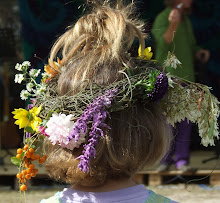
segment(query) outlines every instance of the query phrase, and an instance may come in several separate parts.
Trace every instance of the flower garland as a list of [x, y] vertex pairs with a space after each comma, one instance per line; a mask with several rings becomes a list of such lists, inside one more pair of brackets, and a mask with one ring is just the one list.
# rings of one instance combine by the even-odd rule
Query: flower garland
[[[133, 69], [126, 67], [121, 72], [124, 76], [124, 78], [105, 87], [100, 87], [95, 84], [89, 84], [77, 94], [70, 96], [69, 95], [59, 96], [56, 89], [58, 72], [62, 71], [60, 58], [54, 64], [54, 69], [47, 64], [44, 69], [46, 73], [42, 73], [42, 79], [40, 84], [35, 83], [36, 77], [40, 75], [40, 70], [32, 69], [29, 72], [30, 62], [24, 62], [21, 64], [17, 64], [15, 68], [24, 74], [17, 74], [14, 81], [20, 84], [23, 80], [27, 82], [26, 89], [21, 91], [21, 98], [36, 97], [28, 107], [29, 110], [21, 109], [16, 109], [12, 112], [16, 120], [15, 124], [19, 125], [19, 128], [24, 128], [25, 135], [24, 144], [30, 146], [25, 150], [23, 149], [21, 155], [16, 157], [12, 157], [12, 162], [21, 168], [28, 167], [34, 160], [38, 160], [42, 164], [46, 159], [44, 154], [41, 158], [28, 155], [31, 148], [34, 148], [34, 143], [38, 140], [44, 139], [46, 135], [53, 145], [59, 145], [70, 150], [83, 146], [82, 154], [75, 159], [79, 159], [79, 169], [87, 173], [89, 172], [89, 166], [91, 159], [95, 158], [96, 152], [96, 145], [99, 140], [104, 134], [104, 130], [110, 127], [104, 122], [111, 112], [119, 111], [132, 106], [137, 97], [147, 102], [158, 102], [167, 118], [168, 123], [174, 126], [176, 122], [186, 119], [198, 124], [200, 138], [203, 146], [214, 145], [214, 140], [219, 138], [218, 133], [218, 125], [217, 121], [220, 112], [218, 100], [210, 92], [210, 88], [204, 85], [190, 82], [161, 71], [162, 67], [158, 66], [155, 61], [150, 60], [152, 56], [151, 49], [145, 49], [144, 56], [139, 55], [139, 59], [133, 59], [138, 66]], [[171, 66], [175, 68], [182, 63], [170, 52], [164, 66]], [[26, 176], [18, 175], [22, 187], [24, 185]]]
[[85, 135], [88, 129], [88, 125], [87, 127], [89, 121], [93, 120], [91, 129], [89, 132], [89, 137], [88, 144], [85, 144], [84, 147], [83, 154], [76, 159], [80, 159], [79, 168], [81, 170], [88, 173], [89, 171], [89, 167], [90, 159], [96, 155], [95, 145], [96, 145], [100, 136], [104, 136], [103, 130], [101, 129], [105, 128], [109, 128], [109, 126], [104, 122], [108, 115], [108, 111], [105, 109], [111, 106], [112, 101], [117, 94], [118, 90], [116, 89], [112, 89], [114, 90], [109, 90], [105, 92], [105, 94], [100, 96], [95, 99], [94, 98], [94, 102], [89, 104], [84, 112], [81, 117], [77, 120], [76, 124], [73, 128], [68, 137], [68, 141], [72, 141], [74, 138], [76, 143], [78, 143], [81, 134]]

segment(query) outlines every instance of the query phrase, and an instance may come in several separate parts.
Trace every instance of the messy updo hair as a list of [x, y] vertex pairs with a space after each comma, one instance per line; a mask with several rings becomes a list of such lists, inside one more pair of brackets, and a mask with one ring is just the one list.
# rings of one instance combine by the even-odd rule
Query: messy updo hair
[[111, 83], [120, 78], [121, 76], [118, 71], [122, 68], [123, 63], [128, 64], [129, 58], [127, 53], [133, 42], [135, 37], [139, 37], [138, 38], [143, 50], [145, 46], [145, 42], [141, 28], [143, 24], [139, 21], [130, 19], [132, 12], [132, 5], [123, 8], [121, 4], [117, 4], [115, 10], [105, 5], [101, 5], [96, 2], [96, 6], [91, 13], [84, 15], [77, 21], [75, 25], [70, 27], [56, 42], [52, 48], [49, 60], [49, 65], [53, 67], [54, 66], [53, 61], [58, 53], [62, 54], [62, 65], [65, 69], [60, 76], [58, 83], [59, 87], [58, 91], [62, 95], [67, 93], [70, 89], [74, 89], [84, 82], [89, 80], [101, 85], [106, 85]]
[[[77, 184], [85, 186], [94, 186], [101, 185], [109, 180], [132, 177], [136, 172], [144, 167], [151, 166], [162, 157], [168, 148], [170, 143], [170, 132], [159, 106], [156, 102], [146, 103], [137, 100], [135, 104], [131, 107], [121, 111], [111, 113], [106, 122], [110, 127], [110, 129], [104, 129], [104, 137], [100, 137], [96, 149], [96, 157], [90, 160], [89, 173], [85, 173], [79, 170], [78, 166], [79, 160], [74, 159], [82, 153], [83, 145], [73, 150], [66, 149], [57, 145], [53, 146], [47, 138], [44, 142], [44, 149], [48, 157], [45, 167], [51, 177], [59, 181], [63, 181], [72, 185]], [[132, 5], [124, 7], [118, 4], [113, 9], [106, 5], [96, 5], [96, 8], [90, 13], [83, 16], [58, 39], [51, 50], [50, 58], [51, 66], [53, 66], [52, 62], [58, 53], [62, 55], [62, 66], [64, 66], [58, 80], [58, 91], [61, 96], [71, 91], [73, 95], [83, 87], [83, 82], [87, 81], [93, 82], [101, 86], [105, 86], [118, 80], [122, 77], [119, 72], [123, 67], [123, 63], [131, 67], [136, 65], [130, 60], [128, 52], [136, 36], [144, 50], [144, 36], [141, 30], [140, 23], [130, 19], [130, 13], [132, 9]]]

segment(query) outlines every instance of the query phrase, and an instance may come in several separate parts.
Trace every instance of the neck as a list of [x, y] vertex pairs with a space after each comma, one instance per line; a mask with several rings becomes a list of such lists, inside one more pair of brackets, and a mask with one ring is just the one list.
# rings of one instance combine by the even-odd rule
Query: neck
[[137, 184], [131, 179], [121, 179], [119, 180], [110, 180], [103, 184], [104, 185], [94, 186], [88, 186], [76, 185], [72, 186], [72, 188], [80, 191], [91, 192], [106, 192], [111, 191], [118, 190], [134, 186]]

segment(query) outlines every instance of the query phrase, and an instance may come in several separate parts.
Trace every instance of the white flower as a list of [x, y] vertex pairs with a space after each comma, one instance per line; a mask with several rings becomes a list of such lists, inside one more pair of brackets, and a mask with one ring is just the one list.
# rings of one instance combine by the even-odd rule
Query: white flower
[[22, 90], [20, 94], [21, 99], [23, 100], [27, 100], [30, 95], [28, 91], [26, 90]]
[[75, 139], [69, 140], [68, 137], [70, 133], [73, 129], [74, 125], [74, 121], [72, 121], [73, 117], [71, 114], [67, 116], [64, 114], [60, 114], [54, 113], [50, 119], [47, 123], [47, 127], [45, 131], [45, 133], [49, 136], [49, 140], [51, 141], [53, 145], [57, 144], [68, 149], [72, 150], [77, 147], [79, 147], [81, 143], [85, 142], [85, 135], [81, 134], [78, 142], [75, 142]]
[[39, 69], [38, 69], [35, 75], [36, 75], [36, 77], [40, 74], [41, 70]]
[[44, 93], [44, 91], [45, 91], [47, 86], [44, 84], [40, 85], [39, 85], [36, 90], [33, 90], [36, 95], [42, 95], [40, 94]]
[[31, 66], [31, 63], [28, 61], [24, 61], [22, 64], [22, 66]]
[[32, 83], [27, 83], [26, 87], [29, 92], [32, 92], [33, 90], [34, 84]]
[[22, 74], [16, 74], [15, 77], [14, 81], [16, 82], [14, 83], [19, 83], [19, 84], [23, 81], [24, 77], [24, 75]]
[[214, 140], [219, 138], [219, 133], [218, 118], [220, 114], [219, 103], [216, 97], [213, 96], [210, 92], [210, 88], [204, 85], [199, 86], [191, 84], [184, 87], [181, 84], [181, 82], [177, 83], [176, 84], [174, 80], [174, 88], [169, 88], [166, 97], [161, 100], [161, 102], [165, 102], [164, 104], [162, 103], [162, 108], [164, 109], [164, 113], [167, 118], [167, 122], [173, 125], [178, 122], [186, 118], [192, 122], [198, 124], [199, 135], [201, 138], [201, 143], [205, 146], [211, 146], [215, 144]]
[[36, 73], [36, 69], [32, 69], [29, 71], [29, 75], [32, 77], [34, 77], [35, 73]]
[[32, 77], [37, 77], [41, 71], [40, 69], [32, 69], [29, 71], [29, 75]]
[[175, 83], [172, 78], [172, 77], [168, 72], [166, 75], [168, 79], [168, 85], [173, 88], [174, 88], [173, 84], [175, 84]]
[[51, 74], [50, 74], [46, 72], [45, 72], [43, 73], [42, 74], [42, 78], [47, 78], [45, 79], [51, 78]]
[[211, 139], [207, 136], [203, 137], [202, 136], [201, 142], [203, 146], [207, 147], [208, 145], [213, 146], [215, 146], [214, 139]]
[[182, 64], [177, 58], [176, 56], [169, 51], [168, 54], [167, 58], [164, 62], [164, 67], [170, 67], [170, 66], [175, 69], [177, 68], [177, 66]]
[[15, 67], [16, 70], [21, 71], [23, 70], [23, 68], [21, 64], [17, 63]]

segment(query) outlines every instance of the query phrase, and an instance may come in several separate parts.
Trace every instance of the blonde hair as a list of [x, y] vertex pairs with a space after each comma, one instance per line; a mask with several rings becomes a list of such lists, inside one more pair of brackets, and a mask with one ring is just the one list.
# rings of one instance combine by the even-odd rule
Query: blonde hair
[[[127, 53], [133, 42], [135, 37], [137, 36], [141, 45], [143, 52], [145, 45], [144, 36], [141, 30], [142, 23], [141, 23], [136, 20], [129, 19], [132, 9], [132, 5], [123, 8], [119, 3], [115, 9], [105, 6], [97, 5], [94, 11], [81, 17], [74, 26], [69, 28], [56, 42], [52, 48], [49, 60], [49, 64], [52, 68], [54, 66], [53, 61], [58, 53], [62, 53], [62, 63], [61, 65], [65, 67], [65, 71], [63, 71], [58, 82], [60, 94], [64, 94], [71, 90], [75, 89], [78, 85], [83, 83], [88, 80], [95, 83], [105, 85], [109, 84], [120, 78], [121, 76], [118, 72], [122, 67], [122, 63], [128, 63], [129, 58]], [[71, 80], [65, 80], [70, 76], [71, 75]]]
[[[89, 173], [84, 173], [78, 169], [79, 160], [74, 159], [82, 153], [83, 147], [77, 148], [72, 151], [63, 148], [59, 146], [53, 146], [47, 138], [44, 142], [44, 148], [45, 152], [48, 156], [45, 166], [51, 177], [57, 180], [63, 181], [72, 185], [77, 184], [88, 186], [100, 185], [111, 179], [116, 179], [133, 176], [138, 170], [146, 166], [150, 166], [163, 156], [170, 143], [170, 133], [160, 109], [158, 103], [145, 103], [137, 101], [131, 107], [121, 111], [111, 113], [111, 117], [105, 122], [110, 126], [109, 130], [105, 129], [105, 136], [101, 137], [96, 147], [96, 157], [91, 159]], [[121, 77], [119, 71], [122, 67], [122, 62], [132, 66], [128, 54], [126, 53], [132, 44], [135, 36], [139, 38], [143, 50], [144, 47], [144, 38], [140, 28], [134, 21], [129, 19], [129, 7], [123, 8], [116, 7], [114, 9], [107, 6], [99, 6], [91, 13], [83, 16], [78, 20], [76, 24], [60, 37], [51, 50], [50, 61], [53, 60], [58, 52], [62, 50], [62, 63], [65, 67], [59, 78], [58, 85], [60, 94], [65, 94], [74, 89], [81, 82], [88, 80], [104, 86], [117, 80]]]
[[162, 115], [160, 109], [157, 104], [153, 103], [143, 105], [142, 103], [138, 103], [131, 109], [124, 110], [116, 113], [111, 113], [111, 118], [107, 123], [111, 129], [105, 132], [105, 136], [101, 137], [96, 147], [96, 157], [91, 160], [88, 174], [83, 172], [78, 169], [79, 160], [74, 159], [82, 153], [82, 146], [78, 149], [73, 150], [73, 151], [65, 149], [59, 146], [53, 146], [49, 140], [45, 140], [45, 148], [48, 155], [47, 161], [45, 165], [46, 168], [52, 178], [59, 181], [63, 181], [72, 185], [77, 184], [88, 186], [95, 186], [104, 184], [108, 180], [118, 180], [121, 178], [131, 178], [136, 172], [144, 167], [148, 167], [151, 166], [162, 157], [169, 147], [171, 137], [169, 128], [166, 124], [165, 119]]

